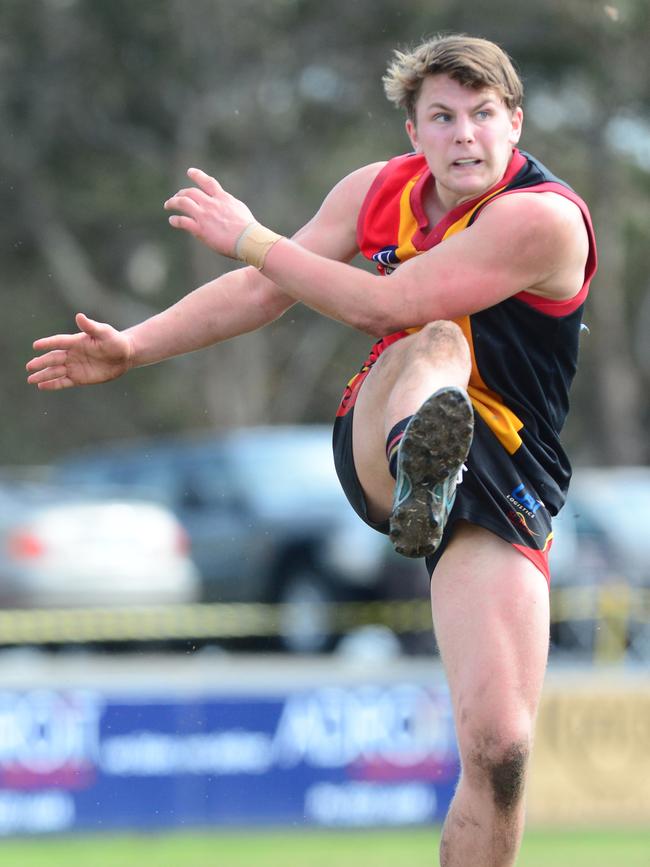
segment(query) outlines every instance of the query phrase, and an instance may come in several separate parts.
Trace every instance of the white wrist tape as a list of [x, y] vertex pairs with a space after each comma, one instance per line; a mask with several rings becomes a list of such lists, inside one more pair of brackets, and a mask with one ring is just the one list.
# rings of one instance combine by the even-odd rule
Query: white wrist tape
[[274, 244], [283, 237], [254, 221], [246, 226], [240, 235], [235, 246], [235, 254], [238, 259], [260, 270], [263, 268], [267, 253]]

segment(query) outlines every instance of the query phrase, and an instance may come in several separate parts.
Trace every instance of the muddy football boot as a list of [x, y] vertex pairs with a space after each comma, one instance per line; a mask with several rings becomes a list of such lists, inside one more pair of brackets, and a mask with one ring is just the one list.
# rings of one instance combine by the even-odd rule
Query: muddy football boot
[[473, 408], [465, 390], [458, 387], [445, 387], [432, 394], [411, 418], [399, 445], [395, 494], [390, 521], [390, 538], [396, 551], [407, 557], [425, 557], [434, 553], [439, 546], [447, 519], [455, 499], [458, 479], [470, 448], [473, 432]]

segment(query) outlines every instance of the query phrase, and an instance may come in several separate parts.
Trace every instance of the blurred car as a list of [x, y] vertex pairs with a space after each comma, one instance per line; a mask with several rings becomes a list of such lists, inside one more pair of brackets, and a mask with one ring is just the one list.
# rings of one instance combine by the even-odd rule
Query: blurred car
[[243, 429], [219, 436], [150, 441], [119, 446], [107, 446], [71, 456], [55, 465], [55, 482], [91, 486], [114, 485], [154, 497], [171, 507], [189, 534], [193, 556], [202, 576], [203, 601], [284, 603], [278, 635], [285, 648], [297, 652], [314, 652], [334, 644], [331, 602], [428, 597], [428, 580], [423, 561], [410, 561], [394, 553], [386, 537], [370, 529], [356, 516], [343, 495], [333, 465], [330, 428], [326, 426], [287, 426]]
[[[628, 607], [627, 638], [629, 654], [632, 658], [650, 659], [650, 622], [641, 600], [644, 592], [650, 589], [650, 467], [613, 467], [609, 468], [577, 468], [572, 479], [567, 503], [554, 522], [554, 540], [550, 555], [552, 590], [573, 592], [577, 608], [572, 616], [570, 603], [554, 630], [555, 642], [564, 648], [592, 653], [600, 630], [599, 615], [601, 594], [619, 591], [621, 611]], [[595, 616], [587, 616], [591, 607]]]
[[199, 592], [198, 572], [189, 554], [187, 535], [174, 515], [160, 504], [121, 498], [90, 498], [85, 494], [41, 484], [15, 481], [0, 483], [0, 605], [4, 607], [55, 607], [179, 603], [195, 602]]

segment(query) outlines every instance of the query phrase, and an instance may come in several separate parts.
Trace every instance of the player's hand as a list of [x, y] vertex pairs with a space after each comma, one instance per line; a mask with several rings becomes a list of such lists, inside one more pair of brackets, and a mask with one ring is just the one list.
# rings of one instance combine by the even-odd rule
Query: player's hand
[[131, 337], [107, 324], [97, 322], [80, 313], [76, 317], [76, 324], [82, 330], [78, 333], [51, 336], [34, 341], [33, 348], [42, 354], [29, 361], [26, 366], [29, 375], [27, 381], [42, 390], [57, 390], [82, 385], [104, 382], [117, 378], [129, 369], [133, 351]]
[[235, 248], [237, 240], [243, 231], [255, 218], [246, 205], [225, 191], [215, 178], [196, 168], [190, 168], [187, 172], [188, 177], [198, 186], [180, 190], [163, 204], [165, 209], [181, 212], [169, 217], [169, 222], [173, 227], [185, 230], [214, 250], [228, 257], [236, 258]]

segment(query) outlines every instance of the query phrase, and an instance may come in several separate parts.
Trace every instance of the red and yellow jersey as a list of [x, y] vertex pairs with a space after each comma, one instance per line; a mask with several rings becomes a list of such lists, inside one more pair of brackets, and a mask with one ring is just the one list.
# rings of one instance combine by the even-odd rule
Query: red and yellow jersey
[[[572, 299], [557, 301], [523, 291], [487, 309], [456, 319], [470, 346], [472, 368], [468, 390], [475, 410], [507, 453], [536, 466], [554, 480], [545, 500], [553, 514], [561, 507], [571, 470], [558, 438], [568, 410], [568, 392], [576, 370], [581, 319], [588, 288], [596, 268], [596, 246], [588, 207], [566, 183], [553, 176], [543, 165], [529, 155], [516, 149], [504, 177], [493, 187], [480, 196], [453, 209], [435, 226], [429, 227], [423, 204], [423, 189], [432, 176], [423, 155], [409, 154], [391, 159], [379, 173], [366, 196], [358, 220], [357, 238], [360, 251], [376, 264], [380, 273], [388, 273], [410, 258], [428, 250], [478, 220], [485, 205], [499, 197], [520, 192], [552, 192], [568, 198], [580, 208], [588, 231], [590, 248], [582, 288]], [[354, 404], [358, 390], [375, 360], [387, 346], [419, 329], [415, 328], [393, 333], [376, 342], [365, 365], [346, 387], [337, 415], [345, 415]]]

